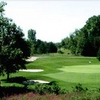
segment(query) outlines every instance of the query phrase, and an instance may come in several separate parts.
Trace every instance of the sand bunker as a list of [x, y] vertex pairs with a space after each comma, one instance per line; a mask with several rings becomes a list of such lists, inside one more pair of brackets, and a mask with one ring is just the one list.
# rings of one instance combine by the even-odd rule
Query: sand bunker
[[23, 69], [18, 71], [30, 72], [41, 72], [45, 70], [39, 69]]
[[[45, 70], [40, 69], [26, 69], [28, 70], [22, 69], [24, 70], [20, 70], [18, 71], [30, 72], [41, 72]], [[38, 83], [36, 82], [41, 83], [50, 83], [48, 81], [40, 80], [29, 80], [29, 82], [31, 82], [35, 83], [33, 82]]]
[[26, 61], [30, 62], [34, 61], [40, 57], [29, 57]]
[[[39, 69], [23, 69], [18, 71], [31, 72], [41, 72], [45, 70]], [[32, 82], [45, 83], [50, 83], [48, 81], [40, 80], [30, 80], [28, 81]], [[34, 61], [40, 57], [29, 57], [26, 61], [30, 62]]]
[[48, 81], [40, 80], [30, 80], [31, 82], [34, 81], [32, 82], [44, 83], [50, 83]]

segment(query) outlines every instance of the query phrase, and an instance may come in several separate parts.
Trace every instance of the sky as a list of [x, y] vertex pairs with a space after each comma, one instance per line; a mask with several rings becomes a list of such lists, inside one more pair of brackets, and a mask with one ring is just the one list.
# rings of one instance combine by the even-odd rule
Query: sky
[[71, 34], [77, 29], [79, 29], [83, 27], [86, 23], [87, 20], [94, 15], [99, 15], [100, 13], [100, 1], [98, 0], [6, 0], [4, 1], [8, 4], [4, 7], [5, 9], [5, 16], [9, 18], [13, 19], [13, 22], [22, 29], [24, 34], [25, 34], [25, 38], [27, 38], [28, 31], [29, 29], [33, 29], [36, 30], [36, 38], [42, 40], [42, 41], [53, 42], [61, 42], [61, 40], [65, 38]]

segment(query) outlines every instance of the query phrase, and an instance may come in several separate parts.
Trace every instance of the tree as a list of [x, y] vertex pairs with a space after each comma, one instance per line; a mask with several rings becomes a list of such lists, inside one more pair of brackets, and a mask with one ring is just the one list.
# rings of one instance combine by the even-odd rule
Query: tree
[[68, 39], [67, 38], [63, 39], [63, 41], [61, 43], [63, 47], [66, 47], [71, 50], [72, 53], [76, 55], [80, 55], [78, 54], [85, 56], [96, 56], [98, 51], [100, 47], [100, 15], [96, 16], [93, 16], [89, 18], [86, 22], [86, 23], [80, 30], [76, 30], [72, 33]]
[[81, 53], [82, 55], [87, 56], [96, 56], [100, 46], [100, 40], [99, 42], [100, 36], [100, 15], [96, 16], [93, 16], [88, 19], [86, 23], [86, 25], [84, 25], [84, 26], [81, 30], [82, 38], [84, 39], [83, 43], [84, 41], [83, 51]]
[[[0, 74], [3, 75], [7, 74], [7, 80], [9, 80], [9, 77], [10, 73], [14, 73], [18, 71], [19, 69], [23, 69], [27, 68], [25, 66], [25, 57], [26, 59], [29, 55], [29, 52], [26, 52], [29, 50], [28, 45], [24, 38], [23, 37], [24, 35], [21, 28], [20, 27], [16, 27], [18, 26], [14, 23], [13, 22], [12, 20], [8, 18], [3, 16], [3, 12], [4, 10], [1, 11], [1, 10], [0, 11], [1, 15], [0, 16]], [[6, 3], [0, 3], [1, 7], [0, 5], [0, 8], [1, 9], [3, 9], [3, 7], [4, 7]]]
[[55, 44], [53, 42], [49, 42], [48, 45], [47, 49], [48, 47], [48, 53], [53, 53], [57, 52], [57, 48]]
[[32, 29], [29, 29], [28, 32], [28, 41], [30, 45], [30, 51], [32, 56], [34, 53], [36, 53], [36, 48], [35, 50], [36, 46], [36, 31]]
[[37, 54], [41, 54], [46, 53], [46, 47], [44, 42], [39, 39], [36, 41], [36, 52]]
[[32, 29], [28, 30], [28, 41], [30, 45], [31, 55], [38, 54], [51, 53], [57, 52], [57, 47], [53, 42], [49, 42], [43, 41], [39, 39], [36, 39], [36, 31]]
[[29, 29], [28, 32], [28, 39], [31, 41], [35, 42], [36, 40], [36, 31], [32, 29]]

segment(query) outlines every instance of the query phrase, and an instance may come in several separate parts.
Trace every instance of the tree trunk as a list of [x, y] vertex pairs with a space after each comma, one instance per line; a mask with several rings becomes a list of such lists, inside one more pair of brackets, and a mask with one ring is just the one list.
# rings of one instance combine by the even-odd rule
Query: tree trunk
[[9, 81], [9, 72], [7, 72], [7, 81]]

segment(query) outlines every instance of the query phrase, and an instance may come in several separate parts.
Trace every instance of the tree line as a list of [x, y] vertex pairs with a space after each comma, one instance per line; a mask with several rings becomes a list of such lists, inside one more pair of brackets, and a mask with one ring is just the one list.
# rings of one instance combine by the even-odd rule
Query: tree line
[[30, 55], [39, 54], [52, 53], [53, 53], [57, 52], [57, 48], [56, 44], [52, 42], [48, 42], [40, 40], [41, 39], [36, 39], [36, 31], [32, 29], [29, 29], [28, 32], [28, 37], [27, 41], [30, 46]]
[[86, 23], [81, 29], [77, 30], [74, 31], [70, 36], [63, 39], [60, 44], [61, 47], [71, 50], [72, 53], [76, 55], [91, 56], [97, 56], [99, 54], [100, 50], [100, 15], [96, 16], [93, 16], [89, 18], [86, 22]]

